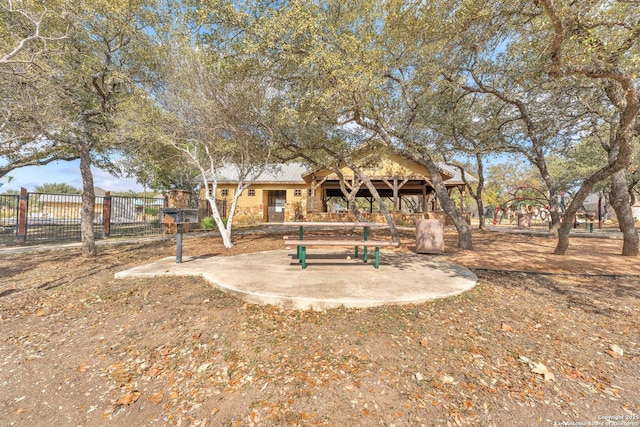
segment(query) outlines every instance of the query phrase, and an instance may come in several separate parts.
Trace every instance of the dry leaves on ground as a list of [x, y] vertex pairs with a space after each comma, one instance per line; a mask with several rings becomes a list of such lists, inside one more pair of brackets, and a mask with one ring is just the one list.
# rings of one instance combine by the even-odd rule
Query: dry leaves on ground
[[[95, 260], [80, 259], [77, 249], [6, 257], [0, 260], [4, 278], [0, 290], [0, 381], [4, 389], [0, 419], [14, 425], [196, 425], [412, 425], [551, 425], [555, 422], [597, 421], [600, 414], [639, 414], [640, 270], [635, 261], [616, 256], [621, 242], [607, 241], [594, 247], [593, 240], [572, 243], [572, 253], [565, 257], [551, 256], [553, 242], [543, 238], [476, 232], [474, 252], [455, 250], [452, 234], [447, 233], [447, 259], [471, 267], [479, 277], [479, 286], [460, 296], [423, 304], [362, 309], [333, 309], [322, 312], [296, 311], [244, 303], [193, 277], [121, 281], [112, 279], [115, 272], [175, 253], [172, 241], [103, 247]], [[280, 235], [238, 235], [234, 249], [227, 253], [214, 238], [186, 238], [185, 253], [197, 256], [217, 256], [281, 248]]]

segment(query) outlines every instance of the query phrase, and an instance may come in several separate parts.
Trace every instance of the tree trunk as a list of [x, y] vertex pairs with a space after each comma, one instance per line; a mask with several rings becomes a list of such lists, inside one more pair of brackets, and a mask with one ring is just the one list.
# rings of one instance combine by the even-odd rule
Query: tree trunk
[[549, 210], [551, 218], [551, 225], [549, 231], [549, 238], [557, 238], [561, 227], [561, 215], [559, 207], [557, 186], [555, 181], [548, 171], [545, 158], [542, 150], [536, 150], [535, 165], [538, 169], [549, 192]]
[[628, 189], [627, 180], [624, 169], [612, 175], [612, 180], [610, 196], [610, 202], [616, 213], [620, 229], [623, 235], [623, 243], [622, 256], [637, 256], [639, 253], [639, 236], [635, 224], [631, 207], [631, 201]]
[[573, 224], [573, 219], [586, 198], [591, 192], [593, 188], [596, 184], [609, 176], [610, 172], [608, 172], [612, 166], [610, 166], [595, 173], [585, 180], [575, 195], [571, 203], [565, 210], [565, 216], [558, 230], [558, 243], [554, 251], [554, 255], [564, 255], [569, 245], [569, 234]]
[[394, 242], [400, 242], [399, 234], [394, 220], [381, 197], [369, 179], [369, 178], [359, 173], [360, 177], [371, 193], [374, 198], [377, 202], [390, 228], [391, 237]]
[[82, 137], [80, 144], [80, 169], [83, 185], [81, 216], [81, 231], [82, 251], [84, 256], [89, 257], [93, 257], [97, 255], [93, 226], [95, 214], [95, 193], [93, 177], [91, 170], [90, 142], [87, 128], [86, 117], [85, 120]]
[[358, 208], [356, 202], [355, 195], [354, 197], [352, 193], [350, 193], [347, 197], [350, 209], [352, 213], [355, 217], [357, 221], [362, 222], [366, 222], [366, 220]]
[[479, 229], [484, 231], [485, 227], [485, 215], [484, 206], [482, 198], [484, 186], [484, 165], [481, 153], [476, 153], [476, 159], [478, 171], [478, 183], [475, 195], [472, 194], [476, 202], [478, 210], [479, 220]]
[[569, 233], [572, 226], [572, 222], [565, 217], [565, 219], [558, 228], [558, 242], [554, 251], [554, 255], [564, 255], [569, 245]]
[[377, 202], [390, 228], [390, 233], [394, 242], [400, 242], [399, 234], [394, 220], [376, 189], [367, 176], [349, 160], [345, 158], [345, 162], [349, 168], [351, 168], [357, 176], [365, 185], [369, 190], [372, 195]]
[[[484, 206], [483, 202], [481, 198], [477, 198], [476, 202], [478, 210], [479, 220], [479, 225], [478, 227], [481, 231], [485, 229], [485, 224], [486, 218], [485, 220]], [[477, 194], [481, 197], [482, 193], [481, 191]]]
[[356, 200], [356, 196], [362, 183], [361, 181], [357, 183], [355, 179], [354, 179], [352, 188], [349, 191], [344, 177], [340, 170], [333, 171], [338, 175], [340, 187], [343, 194], [346, 198], [350, 209], [353, 214], [359, 222], [365, 222], [365, 219], [360, 211], [357, 206]]
[[438, 168], [430, 156], [426, 152], [420, 155], [413, 151], [409, 150], [404, 150], [400, 153], [426, 168], [431, 176], [431, 182], [434, 188], [438, 200], [442, 208], [451, 219], [455, 226], [458, 233], [458, 248], [470, 250], [473, 250], [473, 245], [471, 229], [462, 216], [449, 196], [447, 189], [443, 181]]
[[425, 155], [423, 158], [417, 159], [419, 163], [423, 164], [429, 172], [434, 189], [439, 200], [442, 208], [451, 219], [456, 227], [458, 234], [458, 248], [470, 250], [473, 250], [471, 229], [462, 216], [449, 196], [447, 189], [443, 181], [439, 170], [429, 155]]
[[207, 194], [206, 198], [209, 203], [212, 212], [212, 216], [217, 226], [226, 249], [230, 249], [233, 245], [231, 238], [231, 230], [228, 230], [223, 222], [218, 209], [215, 198], [215, 194], [214, 196]]

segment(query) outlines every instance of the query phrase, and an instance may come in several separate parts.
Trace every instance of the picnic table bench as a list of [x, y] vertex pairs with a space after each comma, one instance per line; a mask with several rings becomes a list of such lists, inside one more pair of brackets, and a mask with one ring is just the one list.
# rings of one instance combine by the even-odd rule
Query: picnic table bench
[[[369, 240], [369, 232], [370, 228], [384, 228], [389, 226], [387, 224], [366, 222], [290, 222], [281, 224], [299, 227], [299, 234], [297, 238], [293, 236], [284, 236], [285, 244], [297, 247], [297, 257], [303, 269], [307, 268], [307, 247], [326, 246], [341, 246], [345, 247], [352, 246], [355, 248], [355, 257], [358, 258], [358, 248], [363, 246], [363, 262], [368, 262], [368, 248], [375, 248], [374, 267], [379, 269], [379, 251], [380, 247], [399, 246], [398, 242], [387, 241], [383, 240]], [[363, 235], [362, 239], [349, 238], [330, 236], [316, 237], [304, 240], [304, 227], [325, 228], [363, 228]]]
[[[287, 245], [296, 246], [299, 248], [298, 254], [299, 262], [301, 263], [302, 269], [306, 269], [307, 265], [307, 253], [306, 248], [310, 246], [330, 246], [355, 247], [355, 256], [358, 257], [358, 247], [362, 246], [365, 249], [369, 247], [375, 247], [374, 266], [377, 270], [379, 267], [379, 251], [380, 247], [384, 247], [391, 246], [395, 247], [399, 246], [399, 242], [388, 241], [366, 240], [325, 239], [309, 240], [295, 240], [285, 239]], [[363, 251], [363, 262], [368, 263], [368, 253]]]

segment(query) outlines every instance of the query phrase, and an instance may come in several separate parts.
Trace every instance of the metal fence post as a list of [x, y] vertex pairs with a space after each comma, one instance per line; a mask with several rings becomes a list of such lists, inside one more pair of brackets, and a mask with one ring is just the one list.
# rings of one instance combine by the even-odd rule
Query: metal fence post
[[27, 230], [27, 224], [28, 202], [28, 193], [25, 188], [21, 188], [19, 198], [18, 223], [17, 236], [17, 240], [19, 244], [23, 244], [26, 242]]

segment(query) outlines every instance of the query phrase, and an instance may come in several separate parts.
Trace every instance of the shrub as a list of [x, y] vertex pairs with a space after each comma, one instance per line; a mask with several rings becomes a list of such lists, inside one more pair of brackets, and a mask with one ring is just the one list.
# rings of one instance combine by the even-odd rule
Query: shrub
[[210, 229], [214, 229], [216, 227], [215, 220], [212, 218], [214, 217], [206, 217], [202, 219], [200, 224], [202, 229], [206, 229], [206, 230]]
[[[215, 221], [213, 217], [206, 217], [202, 219], [200, 224], [202, 229], [208, 230], [217, 228]], [[227, 222], [227, 218], [223, 216], [222, 221], [225, 227], [226, 227]]]

